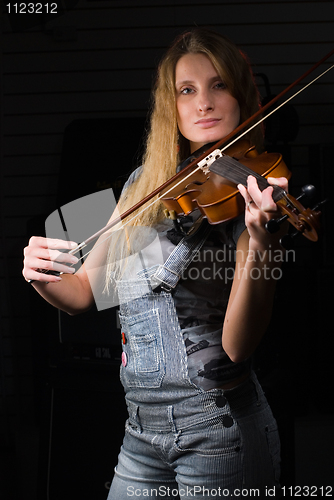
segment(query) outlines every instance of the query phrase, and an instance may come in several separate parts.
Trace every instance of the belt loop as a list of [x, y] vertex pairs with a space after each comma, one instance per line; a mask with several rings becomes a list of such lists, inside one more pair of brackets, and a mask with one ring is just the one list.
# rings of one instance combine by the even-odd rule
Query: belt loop
[[142, 428], [140, 420], [139, 411], [139, 407], [140, 406], [136, 405], [136, 412], [135, 416], [136, 422], [138, 426], [138, 430], [141, 434], [142, 431]]
[[129, 416], [133, 423], [134, 422], [136, 424], [138, 432], [140, 433], [142, 432], [142, 428], [140, 420], [139, 411], [139, 406], [133, 403], [128, 401], [127, 404]]
[[171, 405], [167, 407], [167, 409], [168, 421], [171, 426], [172, 430], [174, 433], [175, 434], [177, 433], [177, 429], [175, 423], [173, 413], [173, 406]]

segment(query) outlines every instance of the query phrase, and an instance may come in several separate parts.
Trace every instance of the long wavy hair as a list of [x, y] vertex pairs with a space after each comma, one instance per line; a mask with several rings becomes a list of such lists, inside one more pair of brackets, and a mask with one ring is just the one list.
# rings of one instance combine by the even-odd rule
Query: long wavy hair
[[[162, 59], [159, 65], [151, 100], [150, 126], [148, 132], [141, 174], [121, 195], [118, 205], [121, 214], [174, 175], [178, 164], [190, 155], [190, 148], [189, 141], [178, 131], [175, 83], [175, 70], [177, 63], [181, 57], [187, 54], [203, 54], [207, 56], [226, 85], [228, 91], [238, 102], [240, 109], [240, 119], [241, 123], [254, 114], [259, 108], [259, 96], [247, 58], [229, 39], [215, 32], [201, 28], [196, 28], [177, 37]], [[131, 226], [153, 226], [163, 217], [162, 204], [158, 202], [151, 205], [135, 218], [131, 222]], [[248, 137], [258, 150], [262, 149], [263, 136], [261, 127], [257, 127], [249, 133]], [[116, 247], [111, 243], [109, 253], [109, 263], [114, 260], [113, 254]], [[118, 246], [117, 250], [118, 258], [122, 258], [119, 252], [123, 253]]]

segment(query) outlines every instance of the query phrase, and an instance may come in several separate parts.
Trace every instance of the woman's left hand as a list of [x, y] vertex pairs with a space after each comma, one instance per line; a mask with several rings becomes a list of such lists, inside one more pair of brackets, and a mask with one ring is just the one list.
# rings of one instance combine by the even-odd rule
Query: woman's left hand
[[[261, 192], [254, 176], [249, 176], [247, 182], [247, 189], [242, 185], [238, 185], [238, 188], [245, 201], [246, 206], [245, 211], [245, 223], [248, 229], [249, 235], [253, 242], [263, 247], [277, 243], [282, 235], [281, 231], [273, 235], [267, 232], [264, 225], [271, 219], [280, 216], [277, 206], [272, 197], [273, 189], [272, 187], [268, 187]], [[283, 177], [279, 178], [274, 178], [270, 177], [267, 179], [270, 184], [277, 185], [287, 191], [288, 189], [288, 183], [287, 179]]]

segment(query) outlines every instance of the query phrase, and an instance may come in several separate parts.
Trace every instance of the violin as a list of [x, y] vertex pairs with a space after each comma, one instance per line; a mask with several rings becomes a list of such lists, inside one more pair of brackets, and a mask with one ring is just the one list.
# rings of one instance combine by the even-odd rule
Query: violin
[[[270, 185], [266, 179], [268, 177], [292, 177], [280, 153], [258, 153], [248, 140], [242, 139], [226, 149], [223, 154], [220, 149], [215, 150], [198, 163], [193, 172], [182, 175], [166, 189], [160, 192], [159, 196], [166, 208], [165, 214], [173, 219], [180, 216], [187, 216], [197, 208], [208, 221], [212, 225], [227, 221], [236, 217], [244, 211], [244, 201], [236, 186], [240, 184], [247, 185], [247, 177], [252, 174], [257, 180], [258, 185], [261, 191]], [[273, 198], [282, 214], [281, 219], [273, 219], [267, 223], [266, 227], [269, 232], [276, 232], [283, 221], [287, 220], [294, 226], [298, 233], [302, 233], [307, 238], [312, 241], [317, 241], [320, 228], [320, 211], [316, 209], [304, 208], [300, 201], [278, 186], [273, 185]], [[312, 195], [314, 191], [314, 186], [306, 186], [303, 193]], [[284, 239], [281, 243], [284, 247]]]

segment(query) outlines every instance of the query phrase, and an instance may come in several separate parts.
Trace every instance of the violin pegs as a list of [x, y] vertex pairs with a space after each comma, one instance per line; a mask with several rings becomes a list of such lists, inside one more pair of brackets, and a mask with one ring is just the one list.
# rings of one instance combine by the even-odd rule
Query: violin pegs
[[305, 197], [309, 199], [311, 199], [315, 196], [316, 192], [316, 190], [315, 186], [314, 186], [310, 184], [306, 185], [301, 188], [302, 194], [297, 198], [295, 199], [300, 200]]
[[[297, 236], [303, 233], [303, 231], [298, 231], [284, 235], [280, 240], [280, 243], [284, 249], [288, 250], [292, 248], [293, 246], [293, 239]], [[325, 199], [317, 204], [316, 206], [312, 208], [312, 212], [316, 214], [321, 214], [318, 211], [321, 206], [329, 200]]]
[[276, 219], [270, 219], [265, 225], [266, 230], [270, 233], [272, 234], [276, 233], [279, 229], [279, 225]]
[[288, 215], [284, 214], [281, 218], [277, 219], [270, 219], [265, 225], [266, 230], [270, 233], [273, 234], [277, 232], [280, 228], [280, 226], [288, 217]]
[[293, 239], [297, 236], [301, 234], [301, 232], [297, 231], [296, 232], [284, 235], [280, 240], [280, 243], [282, 247], [286, 250], [290, 250], [293, 246]]

